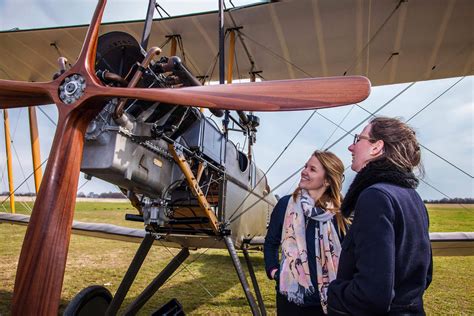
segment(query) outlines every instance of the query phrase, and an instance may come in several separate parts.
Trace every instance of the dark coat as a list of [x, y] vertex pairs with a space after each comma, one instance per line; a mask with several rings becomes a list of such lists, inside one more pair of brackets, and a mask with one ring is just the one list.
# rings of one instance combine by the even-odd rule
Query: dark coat
[[[281, 198], [275, 207], [272, 212], [266, 237], [265, 236], [264, 251], [265, 268], [268, 276], [270, 278], [270, 273], [274, 268], [279, 269], [280, 265], [279, 249], [280, 249], [284, 219], [288, 203], [291, 196], [289, 195]], [[310, 296], [305, 297], [305, 301], [302, 306], [321, 306], [317, 284], [315, 250], [315, 235], [316, 221], [307, 217], [306, 240], [308, 255], [308, 262], [310, 271], [311, 281], [316, 291]], [[335, 219], [333, 222], [336, 228], [336, 231], [338, 231]], [[278, 292], [278, 281], [276, 284], [276, 289]], [[276, 280], [278, 280], [278, 275], [276, 275]]]
[[[372, 184], [365, 188], [358, 182], [360, 193], [355, 195], [348, 194], [349, 198], [355, 196], [354, 217], [352, 225], [342, 245], [337, 278], [330, 285], [328, 291], [329, 315], [392, 315], [403, 314], [424, 315], [422, 295], [431, 282], [432, 272], [432, 259], [428, 228], [429, 224], [427, 211], [420, 197], [407, 179], [396, 180], [396, 176], [387, 181]], [[364, 174], [374, 182], [373, 175], [369, 173]]]

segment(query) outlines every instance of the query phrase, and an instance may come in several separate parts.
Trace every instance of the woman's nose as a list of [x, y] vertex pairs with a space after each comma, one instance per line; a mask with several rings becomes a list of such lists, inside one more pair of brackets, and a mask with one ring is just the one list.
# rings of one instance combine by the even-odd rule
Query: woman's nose
[[349, 151], [352, 152], [353, 152], [354, 146], [354, 144], [351, 144], [348, 148]]

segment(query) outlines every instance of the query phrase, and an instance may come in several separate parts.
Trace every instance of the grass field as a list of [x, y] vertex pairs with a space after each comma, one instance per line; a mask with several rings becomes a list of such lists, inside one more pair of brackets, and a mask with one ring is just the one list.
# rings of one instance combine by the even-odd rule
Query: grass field
[[[139, 315], [147, 315], [174, 297], [181, 302], [187, 315], [227, 315], [250, 314], [243, 292], [230, 259], [225, 250], [214, 250], [200, 249], [191, 252], [184, 268], [180, 267], [177, 272], [145, 306]], [[117, 288], [139, 244], [121, 242], [73, 235], [71, 241], [62, 295], [61, 308], [63, 309], [76, 293], [85, 287], [94, 284], [105, 285], [113, 294]], [[474, 315], [474, 257], [435, 257], [434, 280], [425, 295], [426, 310], [428, 315]], [[9, 315], [16, 267], [26, 227], [0, 224], [0, 315]], [[474, 231], [474, 205], [466, 208], [454, 206], [430, 206], [431, 231]], [[139, 223], [127, 222], [123, 220], [125, 210], [130, 209], [127, 203], [109, 203], [79, 202], [76, 207], [75, 219], [81, 221], [104, 222], [138, 228], [143, 226]], [[140, 292], [161, 270], [179, 250], [162, 247], [153, 247], [128, 295], [125, 303], [132, 301]], [[275, 314], [274, 283], [265, 277], [263, 257], [262, 252], [252, 252], [252, 259], [268, 313]], [[17, 203], [17, 213], [29, 214], [29, 206]]]

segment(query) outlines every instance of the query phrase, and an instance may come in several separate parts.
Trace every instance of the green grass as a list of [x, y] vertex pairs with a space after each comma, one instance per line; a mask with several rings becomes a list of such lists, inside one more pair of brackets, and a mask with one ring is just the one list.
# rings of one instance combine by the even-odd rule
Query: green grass
[[432, 204], [427, 205], [429, 211], [430, 223], [430, 232], [470, 232], [474, 231], [474, 205], [448, 205], [444, 204], [440, 205]]
[[[186, 267], [169, 280], [145, 306], [139, 315], [147, 315], [174, 297], [182, 303], [186, 313], [190, 315], [215, 314], [221, 315], [232, 314], [249, 314], [250, 312], [227, 251], [199, 249], [192, 252], [186, 261]], [[72, 235], [62, 295], [61, 308], [63, 309], [76, 293], [85, 287], [94, 284], [105, 285], [113, 294], [117, 288], [139, 244]], [[428, 315], [474, 315], [474, 271], [474, 257], [435, 257], [433, 282], [425, 295], [425, 304]], [[17, 263], [26, 227], [0, 224], [0, 315], [9, 315], [10, 306]], [[135, 213], [128, 203], [109, 203], [79, 202], [76, 207], [75, 220], [97, 222], [103, 222], [140, 228], [143, 224], [124, 221], [124, 213]], [[431, 231], [474, 231], [473, 208], [465, 209], [457, 207], [446, 208], [429, 206], [431, 221]], [[127, 297], [125, 304], [131, 302], [140, 292], [161, 270], [179, 250], [165, 247], [153, 247]], [[252, 259], [259, 283], [269, 315], [275, 314], [274, 283], [265, 277], [263, 257], [262, 252], [251, 252]], [[17, 204], [17, 213], [29, 213], [28, 208]]]

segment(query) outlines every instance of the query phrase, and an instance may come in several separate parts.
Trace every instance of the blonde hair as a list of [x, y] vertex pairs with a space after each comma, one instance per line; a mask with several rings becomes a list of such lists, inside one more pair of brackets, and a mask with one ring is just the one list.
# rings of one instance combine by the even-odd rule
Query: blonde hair
[[[344, 235], [346, 234], [346, 226], [350, 224], [350, 220], [346, 218], [341, 214], [340, 209], [342, 202], [342, 197], [341, 192], [344, 175], [344, 166], [341, 160], [332, 152], [316, 150], [312, 155], [317, 158], [324, 168], [325, 174], [325, 179], [329, 184], [320, 198], [315, 202], [316, 206], [321, 207], [335, 214], [336, 221], [340, 232]], [[298, 196], [301, 192], [301, 188], [297, 187], [292, 196], [295, 201]], [[332, 206], [329, 208], [326, 206], [328, 205]]]

